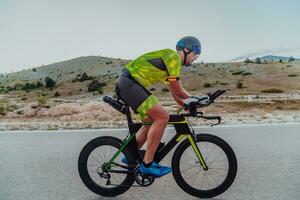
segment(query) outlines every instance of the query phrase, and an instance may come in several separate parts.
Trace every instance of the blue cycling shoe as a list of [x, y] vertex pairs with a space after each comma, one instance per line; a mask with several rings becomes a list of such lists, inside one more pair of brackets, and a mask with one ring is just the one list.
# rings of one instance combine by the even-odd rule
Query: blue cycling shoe
[[[161, 177], [171, 172], [172, 171], [170, 167], [162, 166], [155, 162], [152, 162], [152, 163], [149, 168], [147, 168], [142, 164], [144, 163], [141, 163], [139, 168], [139, 172], [143, 174], [152, 175], [156, 177]], [[158, 164], [161, 167], [157, 167]]]
[[123, 164], [128, 164], [128, 162], [126, 158], [127, 157], [123, 157], [121, 160], [121, 162], [125, 163]]
[[[161, 167], [161, 165], [154, 161], [153, 161], [152, 165], [153, 163], [153, 167], [157, 167], [157, 168]], [[128, 164], [128, 162], [126, 158], [127, 157], [123, 157], [121, 160], [121, 162], [125, 163], [123, 164]]]

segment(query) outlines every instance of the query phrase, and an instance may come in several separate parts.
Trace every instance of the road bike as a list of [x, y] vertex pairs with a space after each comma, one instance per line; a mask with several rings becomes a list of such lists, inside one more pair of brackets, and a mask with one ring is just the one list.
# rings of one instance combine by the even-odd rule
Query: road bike
[[[185, 113], [170, 114], [168, 125], [173, 124], [176, 134], [166, 143], [160, 143], [153, 160], [158, 163], [164, 159], [172, 149], [176, 147], [172, 157], [172, 173], [175, 180], [179, 187], [187, 193], [193, 196], [201, 198], [210, 198], [221, 194], [227, 190], [233, 183], [237, 173], [237, 160], [234, 152], [229, 144], [219, 137], [211, 134], [203, 133], [196, 133], [188, 119], [189, 117], [206, 119], [207, 120], [218, 120], [212, 126], [220, 124], [221, 120], [221, 116], [205, 116], [203, 112], [197, 110], [200, 108], [207, 106], [214, 102], [214, 100], [225, 92], [225, 90], [218, 90], [205, 96], [195, 97], [188, 105]], [[126, 115], [129, 129], [127, 137], [123, 140], [116, 137], [108, 136], [104, 136], [96, 138], [87, 143], [82, 150], [79, 157], [78, 164], [79, 174], [84, 184], [93, 192], [99, 195], [112, 197], [119, 195], [127, 191], [131, 186], [142, 187], [149, 186], [154, 183], [156, 177], [138, 172], [140, 162], [142, 162], [145, 151], [137, 148], [135, 136], [137, 132], [145, 123], [136, 123], [132, 120], [129, 106], [125, 104], [122, 100], [105, 96], [103, 100], [117, 110]], [[127, 160], [127, 165], [121, 161], [125, 156]]]

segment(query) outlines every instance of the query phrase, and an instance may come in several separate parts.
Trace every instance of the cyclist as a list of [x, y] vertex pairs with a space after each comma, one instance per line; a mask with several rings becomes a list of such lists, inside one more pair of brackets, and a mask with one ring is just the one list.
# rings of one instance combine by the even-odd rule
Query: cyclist
[[[197, 59], [201, 52], [201, 45], [199, 40], [195, 37], [191, 36], [181, 38], [177, 43], [176, 48], [177, 52], [170, 49], [159, 50], [147, 53], [128, 63], [124, 70], [123, 69], [116, 86], [116, 92], [117, 96], [130, 106], [135, 111], [139, 113], [140, 117], [143, 122], [151, 122], [150, 125], [143, 125], [136, 135], [136, 139], [138, 148], [141, 148], [147, 139], [147, 146], [143, 161], [140, 165], [139, 170], [142, 174], [147, 174], [159, 177], [163, 176], [171, 172], [171, 167], [163, 166], [153, 161], [154, 155], [157, 149], [169, 119], [169, 115], [161, 103], [159, 103], [156, 97], [151, 94], [146, 88], [156, 83], [163, 83], [168, 84], [168, 87], [174, 99], [180, 106], [184, 107], [184, 103], [183, 101], [191, 96], [182, 86], [179, 78], [181, 66], [187, 66]], [[126, 158], [122, 158], [122, 162], [127, 163]]]

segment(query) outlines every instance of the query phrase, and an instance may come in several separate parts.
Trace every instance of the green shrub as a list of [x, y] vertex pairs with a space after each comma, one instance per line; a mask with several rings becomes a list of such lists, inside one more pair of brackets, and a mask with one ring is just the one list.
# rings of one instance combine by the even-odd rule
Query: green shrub
[[56, 97], [62, 96], [61, 95], [57, 90], [54, 95]]
[[37, 98], [38, 106], [43, 107], [47, 105], [47, 101], [48, 103], [47, 97], [43, 96], [37, 96]]
[[211, 87], [211, 84], [209, 83], [204, 83], [203, 87], [204, 86], [206, 88]]
[[56, 84], [56, 82], [52, 79], [49, 77], [45, 77], [45, 85], [47, 88], [51, 88], [55, 86]]
[[235, 71], [237, 72], [232, 72], [232, 75], [240, 75], [245, 72], [243, 71]]
[[239, 81], [236, 86], [236, 87], [240, 89], [241, 88], [243, 88], [243, 82]]
[[88, 91], [90, 92], [97, 91], [101, 89], [105, 86], [108, 85], [104, 82], [98, 82], [98, 80], [93, 80], [88, 86]]
[[244, 72], [243, 71], [242, 76], [246, 76], [251, 75], [253, 74], [250, 72]]
[[104, 93], [101, 87], [98, 91], [99, 94], [103, 94]]
[[255, 63], [257, 64], [261, 64], [261, 62], [260, 58], [256, 58]]
[[248, 58], [243, 62], [248, 64], [249, 63], [253, 63], [253, 61], [252, 61]]
[[6, 115], [8, 110], [9, 110], [9, 102], [7, 101], [0, 101], [0, 115], [4, 115], [5, 116]]
[[288, 61], [288, 62], [292, 62], [296, 60], [292, 57], [294, 56], [291, 56]]
[[34, 83], [25, 83], [22, 88], [22, 90], [26, 91], [30, 91], [36, 89], [37, 87], [38, 86]]
[[288, 77], [297, 77], [299, 75], [295, 74], [289, 74]]
[[220, 85], [229, 85], [229, 83], [225, 82], [221, 82]]
[[[17, 109], [17, 106], [15, 105], [11, 105], [8, 99], [3, 99], [1, 100], [0, 101], [0, 107], [2, 107], [3, 107], [5, 112], [13, 111], [13, 110]], [[2, 106], [1, 105], [2, 103]]]
[[85, 71], [81, 76], [79, 80], [79, 82], [83, 82], [87, 80], [91, 80], [94, 78], [90, 76], [89, 77]]
[[269, 88], [271, 89], [266, 89], [261, 91], [261, 92], [266, 93], [283, 93], [284, 91], [280, 89], [274, 88]]
[[14, 86], [15, 90], [21, 90], [22, 89], [24, 85], [21, 83], [16, 83]]

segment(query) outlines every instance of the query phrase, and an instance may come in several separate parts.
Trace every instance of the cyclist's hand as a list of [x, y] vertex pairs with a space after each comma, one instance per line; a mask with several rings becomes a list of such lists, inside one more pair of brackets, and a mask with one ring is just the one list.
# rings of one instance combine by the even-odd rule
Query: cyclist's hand
[[199, 98], [196, 96], [192, 96], [188, 98], [183, 101], [184, 103], [185, 108], [188, 108], [191, 103], [195, 103], [199, 102]]
[[209, 104], [210, 102], [210, 97], [207, 95], [204, 95], [200, 96], [193, 96], [184, 100], [184, 105], [185, 107], [189, 107], [192, 104], [202, 106], [200, 105], [204, 106]]

